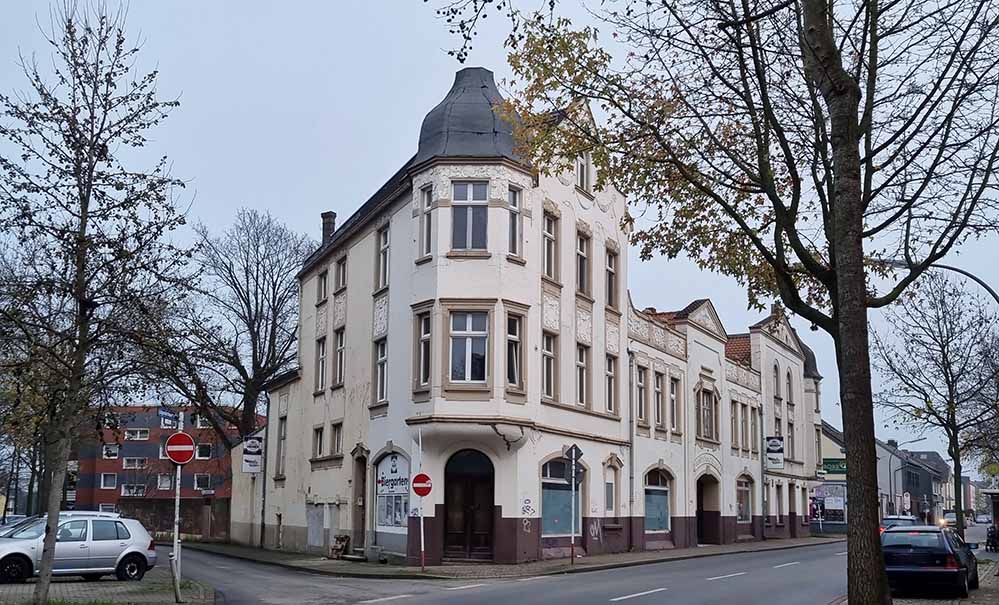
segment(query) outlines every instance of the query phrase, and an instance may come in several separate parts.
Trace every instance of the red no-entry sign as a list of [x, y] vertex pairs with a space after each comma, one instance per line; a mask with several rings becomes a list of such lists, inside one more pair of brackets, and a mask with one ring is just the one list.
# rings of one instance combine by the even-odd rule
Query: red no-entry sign
[[419, 473], [412, 478], [412, 485], [414, 493], [420, 497], [424, 497], [430, 494], [432, 489], [432, 482], [430, 477], [424, 473]]
[[195, 441], [189, 434], [182, 432], [177, 432], [169, 436], [167, 440], [164, 448], [168, 458], [177, 465], [184, 465], [191, 461], [195, 455]]

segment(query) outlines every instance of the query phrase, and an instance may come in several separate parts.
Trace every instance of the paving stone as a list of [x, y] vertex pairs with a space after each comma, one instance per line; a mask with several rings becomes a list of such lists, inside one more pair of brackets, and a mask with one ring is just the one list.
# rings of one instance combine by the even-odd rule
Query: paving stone
[[[50, 587], [50, 601], [147, 605], [174, 604], [174, 598], [169, 569], [164, 566], [158, 566], [149, 570], [141, 582], [126, 582], [117, 580], [113, 575], [106, 576], [99, 581], [87, 582], [78, 577], [55, 577]], [[30, 602], [35, 585], [34, 581], [22, 584], [0, 584], [0, 604], [6, 605]], [[190, 605], [200, 605], [214, 602], [214, 592], [212, 588], [199, 583], [184, 581], [182, 588], [182, 594]]]

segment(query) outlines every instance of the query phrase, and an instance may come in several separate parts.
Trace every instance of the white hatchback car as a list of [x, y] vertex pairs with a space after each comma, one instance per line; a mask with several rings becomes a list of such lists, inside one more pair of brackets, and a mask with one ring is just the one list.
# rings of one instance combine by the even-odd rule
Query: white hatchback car
[[[141, 580], [146, 571], [156, 565], [155, 543], [140, 522], [135, 519], [91, 517], [64, 517], [60, 515], [53, 567], [53, 575], [78, 575], [87, 580], [94, 580], [113, 573], [121, 580]], [[22, 582], [39, 573], [45, 529], [45, 518], [39, 518], [34, 523], [22, 526], [19, 530], [0, 539], [0, 580], [8, 582]]]

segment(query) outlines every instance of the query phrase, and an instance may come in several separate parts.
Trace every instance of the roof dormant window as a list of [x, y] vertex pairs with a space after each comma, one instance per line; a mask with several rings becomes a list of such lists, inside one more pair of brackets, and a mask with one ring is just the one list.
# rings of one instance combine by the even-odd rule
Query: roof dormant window
[[488, 330], [488, 312], [451, 312], [451, 351], [450, 382], [486, 382], [486, 375]]
[[432, 252], [432, 233], [433, 235], [432, 221], [433, 189], [430, 184], [420, 190], [420, 219], [421, 223], [420, 228], [420, 256], [429, 256]]
[[558, 280], [558, 219], [553, 215], [549, 213], [545, 213], [543, 223], [543, 272], [544, 276], [554, 281]]
[[389, 228], [387, 225], [377, 231], [377, 245], [376, 274], [376, 290], [386, 287], [389, 282], [390, 239]]
[[453, 186], [452, 249], [457, 250], [487, 250], [487, 233], [488, 207], [487, 192], [488, 188], [486, 182], [454, 182]]
[[522, 222], [521, 203], [522, 191], [518, 188], [510, 186], [508, 192], [509, 218], [509, 254], [513, 256], [522, 256]]

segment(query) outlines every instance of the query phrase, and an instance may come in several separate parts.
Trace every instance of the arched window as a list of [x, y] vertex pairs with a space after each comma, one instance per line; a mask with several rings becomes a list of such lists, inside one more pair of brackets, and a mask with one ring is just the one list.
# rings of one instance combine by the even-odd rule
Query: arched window
[[792, 376], [790, 368], [787, 373], [786, 380], [786, 389], [785, 398], [789, 405], [793, 400], [793, 387]]
[[672, 479], [665, 471], [658, 469], [653, 469], [646, 474], [644, 499], [645, 505], [645, 516], [644, 523], [646, 532], [669, 532], [671, 527], [670, 512], [670, 491]]
[[753, 514], [752, 510], [753, 496], [753, 482], [751, 478], [747, 476], [742, 476], [737, 479], [737, 523], [751, 523]]
[[575, 533], [579, 533], [582, 515], [580, 494], [584, 470], [578, 463], [576, 468], [578, 480], [575, 493], [575, 523], [571, 524], [573, 501], [573, 496], [569, 479], [571, 471], [571, 462], [563, 457], [549, 461], [542, 466], [542, 496], [541, 507], [543, 536], [568, 536], [572, 530], [572, 525], [575, 525]]
[[778, 364], [775, 363], [773, 370], [773, 378], [774, 396], [775, 400], [780, 398], [781, 394], [780, 373]]

